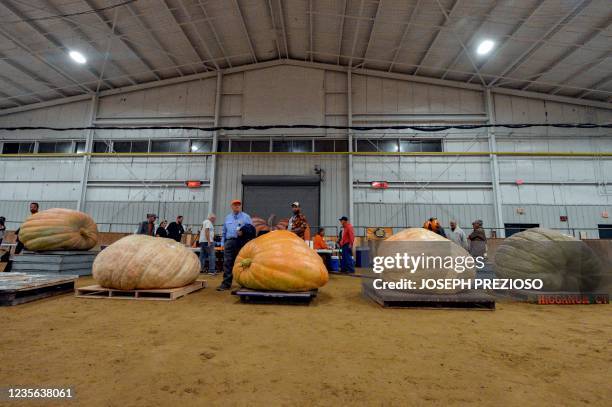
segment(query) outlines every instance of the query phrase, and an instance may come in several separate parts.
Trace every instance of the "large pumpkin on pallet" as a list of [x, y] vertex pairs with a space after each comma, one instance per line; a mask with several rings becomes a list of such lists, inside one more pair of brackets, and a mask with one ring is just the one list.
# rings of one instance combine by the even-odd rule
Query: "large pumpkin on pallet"
[[[423, 279], [455, 279], [466, 280], [475, 278], [476, 268], [476, 262], [465, 249], [451, 241], [429, 230], [422, 228], [409, 228], [391, 236], [378, 245], [375, 256], [394, 257], [398, 254], [403, 258], [404, 254], [413, 258], [422, 259], [416, 268], [412, 267], [408, 268], [402, 264], [400, 268], [393, 267], [384, 269], [382, 273], [378, 274], [383, 281], [398, 282], [407, 279], [415, 282], [416, 287], [420, 287]], [[453, 289], [416, 289], [410, 291], [416, 293], [453, 294], [463, 291], [460, 287]]]
[[313, 250], [308, 247], [303, 240], [290, 231], [276, 230], [261, 236], [247, 243], [240, 251], [236, 259], [233, 270], [233, 274], [238, 284], [251, 289], [292, 292], [312, 290], [321, 287], [328, 282], [329, 276], [326, 268], [320, 256]]
[[74, 210], [59, 208], [53, 208], [36, 213], [29, 217], [21, 226], [19, 232], [19, 239], [28, 250], [37, 251], [66, 250], [89, 250], [97, 244], [98, 234], [97, 227], [94, 221], [88, 214]]
[[272, 214], [267, 220], [257, 216], [252, 217], [252, 224], [255, 228], [257, 233], [261, 231], [265, 231], [267, 232], [277, 230], [286, 230], [288, 226], [289, 219], [285, 218], [281, 219], [277, 224], [276, 221], [276, 215]]
[[103, 250], [96, 258], [93, 264], [93, 276], [100, 285], [104, 287], [127, 290], [140, 289], [161, 289], [182, 287], [195, 281], [200, 271], [200, 263], [197, 256], [183, 245], [171, 239], [157, 238], [144, 235], [131, 235], [120, 239]]
[[589, 291], [596, 290], [603, 276], [604, 270], [601, 262], [593, 250], [580, 240], [558, 232], [541, 228], [533, 228], [515, 234], [504, 240], [495, 253], [495, 270], [497, 278], [530, 279], [543, 279], [543, 291]]

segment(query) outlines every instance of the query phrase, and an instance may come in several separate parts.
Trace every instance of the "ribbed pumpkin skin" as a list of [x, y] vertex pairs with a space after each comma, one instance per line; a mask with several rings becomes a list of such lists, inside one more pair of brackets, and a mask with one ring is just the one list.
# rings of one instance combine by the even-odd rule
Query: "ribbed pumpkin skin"
[[327, 270], [320, 256], [313, 250], [307, 246], [303, 240], [293, 233], [285, 230], [276, 230], [261, 236], [247, 243], [239, 252], [233, 270], [233, 274], [238, 284], [251, 289], [292, 292], [311, 290], [325, 285], [329, 279]]
[[[409, 228], [391, 236], [383, 241], [377, 251], [376, 256], [393, 257], [398, 253], [403, 256], [404, 252], [410, 257], [429, 256], [439, 256], [443, 258], [449, 256], [455, 258], [459, 257], [466, 258], [471, 256], [466, 250], [449, 240], [429, 230], [422, 228]], [[437, 267], [419, 267], [415, 272], [403, 268], [397, 269], [393, 268], [384, 270], [379, 276], [385, 281], [396, 282], [406, 279], [413, 280], [418, 288], [421, 284], [422, 279], [457, 279], [466, 280], [475, 278], [476, 272], [475, 267], [466, 267], [464, 271], [458, 274], [453, 268]], [[464, 290], [458, 289], [434, 289], [410, 290], [413, 292], [435, 294], [454, 294]]]
[[37, 213], [31, 216], [21, 225], [19, 233], [19, 238], [28, 250], [37, 251], [66, 250], [88, 250], [96, 245], [98, 238], [97, 226], [94, 221], [88, 214], [74, 210], [59, 208], [51, 208]]
[[562, 234], [558, 232], [542, 228], [533, 228], [515, 234], [504, 240], [495, 253], [495, 271], [498, 278], [531, 279], [537, 278], [543, 280], [543, 290], [550, 291], [587, 291], [596, 289], [603, 275], [603, 267], [600, 261], [593, 251], [583, 242], [573, 237]]
[[431, 231], [424, 228], [409, 228], [391, 236], [385, 240], [386, 242], [399, 241], [447, 241], [449, 240]]
[[129, 235], [115, 242], [100, 252], [93, 263], [93, 277], [101, 286], [105, 287], [125, 290], [175, 288], [184, 286], [196, 280], [200, 271], [200, 263], [198, 257], [183, 245], [171, 239], [159, 238], [143, 235]]

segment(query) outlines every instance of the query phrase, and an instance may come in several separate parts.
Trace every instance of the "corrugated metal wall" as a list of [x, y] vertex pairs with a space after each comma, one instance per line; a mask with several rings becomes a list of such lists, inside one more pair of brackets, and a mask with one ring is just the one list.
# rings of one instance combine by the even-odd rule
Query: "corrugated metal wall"
[[[342, 156], [317, 155], [314, 156], [222, 156], [217, 159], [217, 185], [215, 206], [219, 216], [229, 212], [229, 204], [231, 200], [242, 197], [242, 188], [241, 179], [242, 175], [315, 175], [314, 168], [316, 164], [325, 172], [321, 187], [321, 205], [320, 218], [323, 226], [334, 226], [338, 224], [338, 218], [346, 213], [348, 206], [347, 158]], [[286, 212], [290, 212], [289, 202]]]
[[[418, 225], [431, 216], [437, 216], [445, 223], [454, 217], [464, 226], [475, 218], [482, 218], [488, 226], [494, 225], [489, 157], [371, 157], [357, 156], [353, 158], [355, 215], [354, 224], [361, 226], [393, 226]], [[499, 162], [504, 218], [507, 223], [529, 223], [540, 219], [543, 226], [593, 228], [599, 223], [611, 223], [601, 215], [612, 206], [612, 160], [586, 158], [500, 157]], [[86, 208], [99, 222], [136, 223], [151, 209], [166, 217], [172, 217], [180, 212], [188, 217], [188, 223], [198, 222], [205, 216], [212, 198], [207, 184], [199, 190], [188, 190], [179, 183], [189, 178], [210, 181], [210, 157], [181, 158], [92, 158]], [[347, 73], [311, 67], [278, 66], [269, 68], [231, 73], [223, 77], [220, 125], [233, 125], [297, 123], [347, 125]], [[355, 124], [437, 124], [441, 122], [482, 121], [486, 120], [483, 92], [394, 79], [355, 74], [352, 81], [353, 119]], [[321, 199], [321, 222], [336, 226], [338, 216], [348, 212], [348, 179], [347, 156], [313, 156], [219, 156], [217, 162], [215, 207], [220, 216], [227, 211], [229, 199], [241, 196], [240, 176], [245, 175], [312, 175], [316, 164], [325, 170]], [[96, 124], [213, 124], [216, 78], [212, 78], [100, 97]], [[0, 158], [0, 202], [10, 202], [21, 210], [0, 208], [6, 217], [25, 216], [28, 200], [73, 201], [78, 200], [82, 161], [78, 159], [28, 159]], [[549, 128], [503, 129], [495, 129], [499, 151], [612, 152], [612, 135], [605, 129], [567, 129]], [[497, 123], [612, 122], [612, 110], [493, 93]], [[90, 101], [83, 101], [0, 117], [1, 125], [88, 125]], [[355, 132], [354, 137], [442, 137], [445, 152], [488, 151], [487, 133], [483, 130], [453, 130], [436, 134], [395, 130], [382, 132]], [[95, 140], [116, 139], [210, 137], [209, 133], [181, 130], [95, 131]], [[220, 136], [253, 135], [346, 137], [345, 130], [271, 130], [264, 132], [245, 131], [225, 132]], [[6, 132], [0, 133], [0, 140], [85, 138], [84, 131], [65, 133], [33, 131], [27, 134]], [[376, 180], [388, 180], [392, 186], [386, 190], [372, 190], [368, 183]], [[569, 217], [568, 225], [557, 220], [564, 210]], [[525, 209], [525, 215], [516, 215], [517, 206]]]

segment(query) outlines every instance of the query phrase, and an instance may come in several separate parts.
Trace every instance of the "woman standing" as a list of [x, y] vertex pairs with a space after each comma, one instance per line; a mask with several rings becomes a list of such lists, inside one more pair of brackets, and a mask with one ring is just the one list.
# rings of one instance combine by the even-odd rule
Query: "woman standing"
[[168, 223], [167, 220], [163, 220], [160, 225], [157, 229], [155, 235], [156, 237], [160, 237], [167, 238], [168, 236], [166, 229]]

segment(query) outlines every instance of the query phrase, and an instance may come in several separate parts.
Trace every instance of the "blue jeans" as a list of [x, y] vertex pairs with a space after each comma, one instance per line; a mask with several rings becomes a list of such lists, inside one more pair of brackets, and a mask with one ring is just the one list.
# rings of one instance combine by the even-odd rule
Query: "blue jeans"
[[216, 258], [215, 254], [214, 243], [209, 246], [208, 242], [200, 242], [200, 257], [199, 255], [201, 265], [201, 269], [204, 270], [206, 261], [208, 258], [208, 270], [210, 273], [214, 273], [216, 269]]
[[342, 253], [341, 262], [341, 271], [344, 272], [354, 273], [355, 271], [354, 267], [354, 263], [352, 255], [352, 251], [351, 247], [347, 244], [346, 244], [341, 247], [341, 255]]

